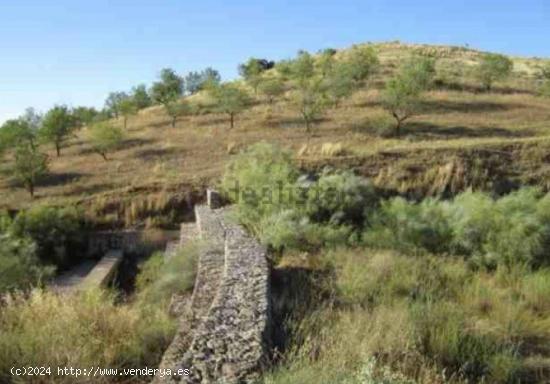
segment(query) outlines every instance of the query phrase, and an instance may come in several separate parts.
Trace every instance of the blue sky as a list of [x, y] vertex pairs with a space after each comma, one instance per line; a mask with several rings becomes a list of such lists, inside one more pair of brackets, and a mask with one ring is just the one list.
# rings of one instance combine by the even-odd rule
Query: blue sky
[[550, 56], [550, 0], [544, 0], [386, 0], [335, 0], [331, 1], [289, 0], [273, 2], [241, 0], [225, 1], [203, 0], [194, 1], [174, 0], [92, 0], [0, 0], [0, 52], [0, 121], [17, 116], [29, 105], [43, 111], [56, 104], [101, 106], [108, 91], [127, 90], [139, 83], [151, 83], [162, 67], [171, 67], [181, 73], [209, 66], [219, 69], [224, 79], [235, 77], [237, 64], [252, 56], [280, 59], [293, 56], [298, 49], [316, 50], [327, 47], [345, 47], [357, 42], [399, 40], [409, 42], [469, 45], [476, 48], [526, 56]]

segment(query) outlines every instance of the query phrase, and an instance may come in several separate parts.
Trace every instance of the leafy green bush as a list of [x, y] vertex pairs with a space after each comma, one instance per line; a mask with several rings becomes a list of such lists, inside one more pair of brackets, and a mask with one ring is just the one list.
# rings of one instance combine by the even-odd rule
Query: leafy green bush
[[259, 143], [252, 146], [238, 156], [229, 164], [222, 181], [222, 188], [226, 195], [235, 203], [240, 221], [249, 228], [257, 231], [257, 223], [263, 218], [288, 207], [291, 203], [292, 195], [294, 191], [294, 184], [298, 177], [298, 173], [292, 162], [290, 153], [268, 143]]
[[327, 245], [332, 246], [345, 243], [352, 239], [352, 228], [361, 226], [372, 212], [378, 201], [373, 188], [368, 181], [349, 172], [335, 172], [325, 171], [315, 180], [304, 175], [299, 176], [299, 171], [292, 162], [290, 153], [270, 144], [260, 143], [253, 146], [241, 154], [229, 165], [222, 182], [222, 187], [227, 196], [235, 203], [238, 219], [260, 237], [264, 243], [275, 248], [317, 249]]
[[11, 226], [10, 230], [16, 237], [32, 239], [36, 243], [37, 249], [37, 255], [41, 262], [48, 264], [52, 264], [60, 268], [65, 268], [74, 264], [79, 261], [84, 253], [82, 251], [84, 243], [83, 232], [83, 221], [82, 216], [76, 208], [69, 207], [65, 208], [57, 208], [45, 206], [37, 206], [18, 214]]
[[463, 253], [474, 256], [477, 263], [494, 268], [498, 264], [512, 265], [517, 263], [540, 264], [549, 260], [544, 260], [546, 251], [550, 245], [550, 221], [548, 217], [550, 197], [545, 196], [541, 199], [540, 192], [535, 189], [525, 188], [495, 201], [481, 194], [467, 193], [460, 196], [454, 201], [452, 218], [455, 234], [455, 246]]
[[42, 266], [36, 256], [36, 248], [33, 242], [27, 239], [17, 238], [10, 234], [0, 232], [0, 295], [7, 292], [19, 289], [26, 289], [37, 284], [53, 275], [54, 267]]
[[352, 224], [356, 226], [360, 226], [367, 220], [377, 204], [378, 200], [373, 187], [367, 179], [357, 176], [348, 171], [336, 172], [332, 172], [324, 171], [316, 182], [307, 190], [306, 215], [316, 222], [326, 222], [337, 225], [342, 224]]
[[321, 224], [313, 222], [307, 217], [295, 210], [284, 210], [263, 218], [260, 222], [259, 228], [260, 228], [259, 236], [261, 241], [265, 244], [270, 246], [274, 249], [280, 251], [284, 249], [315, 250], [326, 246], [331, 247], [348, 243], [351, 235], [351, 227], [340, 225]]
[[418, 204], [411, 203], [402, 198], [395, 198], [382, 203], [380, 209], [373, 219], [372, 225], [365, 233], [365, 242], [373, 246], [388, 248], [394, 248], [405, 250], [423, 249], [436, 253], [448, 251], [453, 237], [452, 229], [445, 203], [429, 198]]
[[409, 249], [424, 250], [435, 253], [450, 253], [466, 256], [475, 266], [493, 269], [500, 265], [509, 267], [519, 264], [524, 264], [535, 267], [548, 264], [550, 260], [547, 255], [550, 251], [550, 195], [543, 195], [537, 189], [525, 188], [496, 200], [483, 193], [466, 192], [459, 195], [452, 201], [448, 202], [431, 199], [427, 199], [418, 204], [409, 202], [401, 198], [396, 198], [383, 203], [371, 226], [364, 233], [364, 241], [372, 246], [405, 250]]

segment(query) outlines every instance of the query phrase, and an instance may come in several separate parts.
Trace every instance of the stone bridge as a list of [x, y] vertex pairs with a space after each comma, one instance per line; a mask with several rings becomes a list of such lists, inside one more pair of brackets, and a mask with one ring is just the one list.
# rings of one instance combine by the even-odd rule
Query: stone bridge
[[156, 377], [154, 383], [253, 383], [267, 363], [271, 337], [270, 273], [265, 249], [229, 216], [230, 208], [215, 208], [215, 204], [195, 207], [196, 229], [186, 224], [182, 225], [181, 242], [167, 246], [167, 258], [190, 237], [190, 233], [196, 233], [202, 244], [193, 294], [181, 313], [178, 332], [165, 354], [159, 368], [190, 369], [190, 376]]

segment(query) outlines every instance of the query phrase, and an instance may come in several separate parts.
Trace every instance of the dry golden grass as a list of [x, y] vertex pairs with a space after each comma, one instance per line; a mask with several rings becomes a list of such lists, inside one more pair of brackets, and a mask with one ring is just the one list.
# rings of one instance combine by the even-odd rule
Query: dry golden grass
[[[236, 117], [236, 127], [230, 131], [227, 116], [220, 114], [206, 114], [181, 118], [173, 129], [161, 107], [152, 107], [129, 119], [126, 140], [122, 149], [109, 155], [110, 161], [105, 161], [92, 151], [85, 138], [85, 132], [79, 132], [67, 142], [59, 159], [49, 147], [52, 175], [38, 187], [36, 198], [32, 201], [23, 189], [15, 185], [8, 175], [9, 162], [0, 166], [0, 207], [21, 208], [36, 203], [93, 205], [98, 213], [108, 214], [110, 204], [125, 197], [133, 204], [132, 213], [117, 210], [118, 220], [123, 222], [122, 216], [134, 216], [148, 196], [171, 195], [199, 189], [208, 184], [215, 183], [229, 158], [240, 149], [262, 140], [277, 143], [298, 153], [304, 165], [321, 163], [338, 158], [338, 164], [355, 166], [363, 164], [368, 175], [376, 174], [389, 164], [382, 154], [397, 153], [401, 156], [417, 158], [421, 164], [426, 158], [435, 159], [429, 152], [444, 154], [469, 148], [498, 147], [529, 144], [547, 139], [550, 119], [550, 102], [535, 96], [532, 91], [535, 79], [530, 75], [540, 63], [534, 59], [518, 59], [520, 71], [512, 79], [490, 94], [476, 93], [471, 80], [463, 81], [461, 90], [437, 90], [426, 95], [423, 112], [410, 120], [401, 138], [385, 138], [369, 130], [369, 121], [385, 113], [379, 104], [379, 90], [384, 79], [403, 55], [427, 50], [440, 58], [439, 73], [444, 75], [457, 59], [466, 64], [479, 58], [479, 53], [461, 48], [420, 46], [389, 43], [376, 45], [382, 61], [382, 70], [367, 86], [337, 108], [329, 110], [315, 126], [312, 136], [307, 135], [297, 110], [284, 99], [269, 107], [263, 100]], [[321, 149], [324, 143], [339, 143], [345, 151], [341, 156], [324, 155]], [[206, 103], [199, 94], [195, 99]]]

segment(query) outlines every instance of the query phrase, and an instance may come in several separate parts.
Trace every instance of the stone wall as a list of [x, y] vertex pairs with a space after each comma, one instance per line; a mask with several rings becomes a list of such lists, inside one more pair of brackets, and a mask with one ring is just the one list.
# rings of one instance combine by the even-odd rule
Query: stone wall
[[198, 271], [192, 298], [181, 316], [179, 330], [174, 340], [164, 356], [161, 367], [175, 369], [182, 368], [191, 369], [191, 376], [156, 378], [156, 383], [241, 383], [248, 382], [256, 378], [267, 363], [267, 358], [270, 347], [270, 312], [269, 277], [270, 273], [265, 248], [261, 246], [238, 225], [227, 219], [228, 209], [212, 209], [207, 206], [197, 206], [195, 210], [198, 236], [202, 239], [204, 247], [201, 251], [198, 266]]

